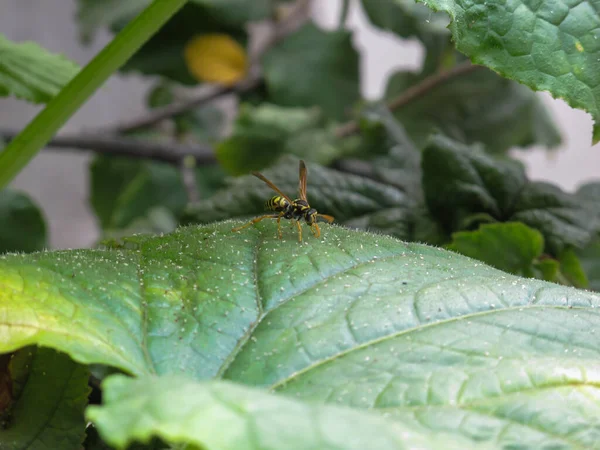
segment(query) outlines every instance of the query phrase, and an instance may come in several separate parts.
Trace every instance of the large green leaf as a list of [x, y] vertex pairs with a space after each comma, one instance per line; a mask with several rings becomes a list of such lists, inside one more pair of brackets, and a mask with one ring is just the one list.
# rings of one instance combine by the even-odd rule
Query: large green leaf
[[185, 206], [187, 199], [179, 171], [174, 167], [163, 163], [145, 162], [123, 158], [100, 156], [93, 160], [90, 167], [91, 177], [90, 202], [97, 216], [104, 231], [112, 231], [127, 228], [137, 219], [146, 219], [154, 208], [161, 207], [177, 216]]
[[31, 252], [44, 249], [47, 245], [47, 231], [44, 217], [37, 205], [26, 195], [22, 193], [8, 189], [0, 190], [0, 253], [11, 252]]
[[197, 446], [206, 450], [249, 450], [253, 449], [318, 450], [363, 450], [368, 448], [380, 450], [425, 449], [441, 448], [458, 450], [472, 447], [466, 439], [449, 438], [447, 434], [431, 435], [421, 426], [405, 426], [397, 422], [386, 420], [372, 413], [359, 412], [351, 409], [305, 403], [225, 382], [210, 382], [198, 383], [183, 377], [174, 376], [134, 380], [118, 374], [104, 382], [106, 404], [102, 407], [89, 407], [86, 416], [96, 423], [107, 441], [120, 448], [126, 448], [131, 441], [148, 442], [152, 436], [159, 436], [170, 442]]
[[[394, 114], [418, 146], [422, 147], [432, 132], [438, 130], [455, 139], [468, 144], [479, 142], [484, 144], [489, 151], [497, 153], [503, 152], [515, 146], [526, 147], [534, 144], [554, 147], [560, 143], [560, 135], [545, 107], [537, 95], [528, 88], [513, 81], [507, 80], [488, 70], [483, 68], [455, 77], [431, 89], [428, 93], [414, 100], [406, 107], [398, 109]], [[389, 79], [385, 95], [387, 99], [397, 97], [423, 79], [426, 74], [418, 74], [410, 72], [398, 72]]]
[[497, 221], [520, 221], [544, 234], [547, 253], [558, 256], [566, 246], [582, 247], [590, 241], [594, 233], [597, 218], [593, 211], [575, 195], [566, 193], [553, 185], [528, 181], [521, 166], [509, 161], [496, 160], [476, 147], [468, 147], [446, 138], [438, 136], [429, 142], [423, 153], [423, 187], [428, 207], [432, 215], [450, 231], [458, 231], [470, 228], [477, 222], [476, 218], [485, 215]]
[[485, 65], [504, 76], [515, 80], [537, 90], [549, 91], [554, 97], [563, 98], [573, 107], [584, 109], [591, 113], [595, 121], [593, 139], [596, 143], [600, 138], [600, 31], [600, 0], [575, 1], [551, 0], [542, 1], [518, 0], [507, 2], [503, 0], [417, 0], [433, 9], [447, 12], [452, 19], [450, 27], [457, 49], [466, 54], [476, 63]]
[[0, 449], [15, 450], [41, 450], [54, 449], [75, 450], [80, 448], [85, 434], [84, 409], [87, 404], [89, 372], [86, 367], [76, 364], [65, 355], [49, 349], [28, 348], [16, 353], [12, 358], [10, 366], [13, 374], [18, 374], [14, 381], [14, 388], [19, 391], [8, 417], [6, 427], [0, 431]]
[[[389, 227], [388, 218], [406, 210], [409, 202], [403, 192], [398, 188], [357, 176], [343, 173], [308, 163], [308, 199], [311, 205], [322, 213], [333, 215], [340, 224], [358, 220], [362, 223], [354, 223], [355, 226], [366, 227], [374, 220], [385, 219], [385, 230]], [[230, 180], [230, 185], [213, 196], [194, 205], [188, 212], [187, 221], [205, 223], [230, 218], [264, 214], [265, 202], [277, 194], [259, 179], [250, 175]], [[298, 188], [298, 159], [291, 157], [280, 158], [278, 164], [264, 171], [264, 175], [292, 199], [297, 198]], [[397, 222], [393, 225], [405, 226], [404, 222]], [[372, 216], [378, 212], [379, 219]], [[408, 236], [404, 233], [398, 236]]]
[[299, 107], [319, 106], [328, 117], [340, 120], [347, 118], [352, 106], [360, 99], [359, 86], [359, 57], [352, 44], [350, 32], [340, 30], [331, 32], [324, 31], [311, 24], [307, 24], [266, 53], [263, 59], [264, 74], [270, 101], [282, 106]]
[[300, 399], [381, 410], [408, 427], [419, 426], [429, 435], [446, 432], [463, 439], [491, 444], [498, 448], [597, 448], [600, 441], [597, 419], [600, 409], [599, 316], [600, 295], [539, 281], [519, 278], [457, 254], [419, 244], [407, 244], [393, 238], [323, 225], [321, 240], [306, 234], [303, 244], [297, 241], [294, 230], [284, 229], [284, 240], [277, 240], [273, 220], [233, 234], [231, 228], [243, 222], [231, 221], [183, 229], [163, 237], [132, 237], [124, 248], [54, 252], [0, 257], [0, 352], [9, 352], [31, 344], [55, 347], [81, 363], [110, 365], [136, 375], [184, 373], [199, 380], [215, 377], [274, 390]]
[[78, 72], [78, 66], [63, 56], [50, 53], [33, 42], [17, 43], [12, 42], [0, 33], [0, 97], [13, 96], [35, 103], [46, 103], [56, 95]]

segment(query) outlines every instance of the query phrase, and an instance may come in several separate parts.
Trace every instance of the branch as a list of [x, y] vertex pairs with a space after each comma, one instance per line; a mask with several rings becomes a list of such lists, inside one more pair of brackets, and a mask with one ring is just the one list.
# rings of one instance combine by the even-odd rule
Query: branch
[[[448, 70], [436, 73], [422, 80], [422, 81], [406, 90], [397, 97], [389, 101], [387, 105], [390, 111], [394, 111], [400, 109], [420, 97], [426, 94], [431, 90], [440, 85], [458, 76], [483, 68], [483, 66], [473, 65], [470, 61], [466, 61]], [[357, 120], [353, 120], [341, 125], [336, 129], [335, 133], [338, 138], [346, 137], [356, 133], [360, 130]]]
[[[88, 149], [98, 153], [137, 158], [150, 159], [179, 165], [186, 156], [192, 156], [198, 164], [211, 164], [216, 162], [213, 149], [206, 145], [187, 145], [169, 142], [157, 142], [121, 137], [87, 135], [85, 136], [59, 136], [51, 140], [46, 146], [55, 148], [68, 149]], [[10, 141], [19, 133], [16, 132], [0, 130], [0, 138]]]
[[118, 134], [123, 134], [151, 126], [161, 121], [178, 115], [203, 105], [228, 94], [240, 94], [250, 91], [258, 86], [263, 79], [260, 64], [260, 60], [267, 51], [294, 31], [306, 21], [310, 15], [311, 0], [298, 0], [289, 14], [279, 23], [274, 24], [270, 34], [252, 56], [247, 76], [232, 86], [210, 85], [195, 97], [185, 102], [175, 103], [153, 110], [143, 117], [124, 122], [116, 127], [105, 131]]

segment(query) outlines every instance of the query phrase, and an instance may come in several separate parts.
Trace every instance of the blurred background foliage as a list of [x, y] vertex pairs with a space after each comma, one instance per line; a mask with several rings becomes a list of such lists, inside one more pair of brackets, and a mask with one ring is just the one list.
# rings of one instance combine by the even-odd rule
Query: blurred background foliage
[[[367, 101], [360, 96], [360, 56], [353, 44], [352, 32], [344, 27], [348, 4], [345, 0], [336, 30], [325, 31], [311, 21], [309, 0], [192, 0], [120, 70], [146, 75], [154, 82], [147, 95], [148, 115], [122, 124], [112, 131], [122, 151], [101, 151], [99, 141], [87, 146], [99, 152], [91, 164], [90, 202], [106, 240], [136, 233], [168, 233], [180, 225], [260, 215], [273, 192], [249, 173], [258, 169], [291, 197], [296, 196], [298, 159], [305, 159], [309, 168], [308, 197], [312, 206], [335, 217], [338, 224], [448, 248], [512, 273], [600, 291], [600, 182], [585, 185], [572, 195], [550, 184], [529, 181], [521, 164], [510, 158], [509, 149], [538, 145], [553, 149], [561, 140], [557, 127], [538, 96], [527, 87], [471, 62], [455, 49], [448, 30], [449, 16], [408, 0], [361, 0], [361, 6], [374, 26], [420, 42], [426, 53], [421, 69], [390, 74], [384, 96], [376, 101]], [[42, 249], [48, 244], [42, 211], [25, 196], [8, 190], [0, 197], [0, 250], [27, 252]], [[92, 42], [100, 29], [118, 32], [148, 4], [150, 0], [78, 0], [77, 18], [82, 45]], [[56, 92], [56, 86], [46, 85], [22, 92], [21, 98], [41, 102]], [[232, 98], [235, 108], [224, 108], [219, 99]]]

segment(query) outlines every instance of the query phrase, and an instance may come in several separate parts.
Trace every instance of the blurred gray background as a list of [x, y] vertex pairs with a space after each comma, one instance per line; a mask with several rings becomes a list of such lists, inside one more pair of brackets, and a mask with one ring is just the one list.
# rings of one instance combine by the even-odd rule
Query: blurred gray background
[[[85, 152], [62, 152], [43, 150], [13, 182], [12, 187], [26, 191], [42, 206], [49, 224], [50, 239], [52, 248], [74, 248], [91, 246], [98, 236], [96, 221], [88, 206], [88, 164], [91, 156]], [[539, 148], [515, 152], [515, 156], [526, 163], [531, 178], [551, 181], [570, 191], [583, 182], [600, 179], [600, 145], [591, 146], [592, 120], [587, 113], [571, 108], [563, 102], [540, 92], [563, 133], [563, 145], [551, 154]], [[15, 41], [34, 40], [51, 51], [62, 53], [84, 65], [111, 39], [107, 33], [100, 33], [90, 47], [82, 47], [78, 41], [75, 20], [75, 0], [0, 0], [0, 33]], [[388, 75], [401, 68], [418, 68], [422, 55], [420, 45], [415, 41], [398, 39], [395, 35], [378, 30], [370, 26], [357, 1], [353, 1], [347, 26], [354, 31], [354, 45], [362, 53], [363, 95], [370, 99], [378, 98], [383, 92]], [[149, 83], [135, 76], [113, 76], [68, 122], [60, 133], [79, 132], [116, 123], [120, 120], [140, 115], [144, 110], [143, 96]], [[0, 127], [19, 130], [41, 109], [20, 101], [0, 98]], [[340, 0], [315, 1], [312, 13], [315, 21], [325, 28], [332, 29], [337, 25]]]

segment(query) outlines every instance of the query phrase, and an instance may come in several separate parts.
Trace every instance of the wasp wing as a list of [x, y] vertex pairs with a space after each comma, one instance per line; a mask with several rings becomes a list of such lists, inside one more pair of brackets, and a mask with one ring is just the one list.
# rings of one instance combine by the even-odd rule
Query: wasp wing
[[303, 160], [300, 160], [299, 165], [299, 195], [300, 199], [307, 201], [306, 191], [307, 181], [307, 169], [305, 164]]
[[251, 174], [260, 179], [264, 182], [272, 189], [279, 194], [284, 198], [291, 204], [292, 200], [285, 194], [276, 186], [269, 180], [263, 175], [261, 173], [252, 171]]

